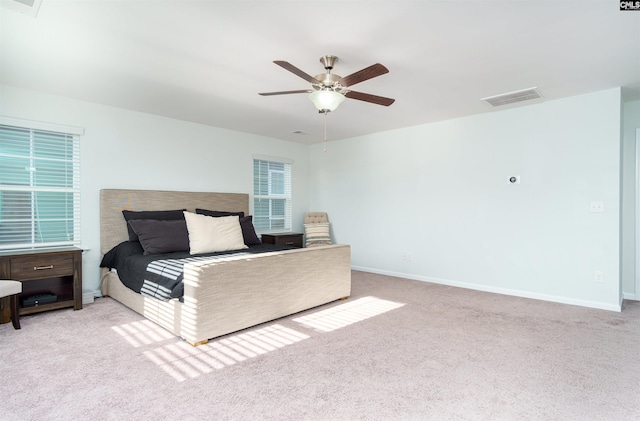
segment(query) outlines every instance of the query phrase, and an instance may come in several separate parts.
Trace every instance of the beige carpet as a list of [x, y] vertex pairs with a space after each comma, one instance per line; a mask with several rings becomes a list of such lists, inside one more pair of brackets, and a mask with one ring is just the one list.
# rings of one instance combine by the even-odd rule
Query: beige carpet
[[480, 292], [358, 272], [353, 273], [353, 297], [216, 340], [194, 349], [109, 298], [100, 298], [80, 311], [62, 310], [22, 317], [22, 330], [15, 332], [10, 324], [0, 325], [0, 420], [353, 420], [636, 420], [640, 414], [640, 302], [626, 302], [622, 314]]

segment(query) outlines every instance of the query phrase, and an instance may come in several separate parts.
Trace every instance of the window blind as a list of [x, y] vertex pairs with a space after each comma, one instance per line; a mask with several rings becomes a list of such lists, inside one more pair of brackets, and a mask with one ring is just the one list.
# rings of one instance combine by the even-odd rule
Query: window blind
[[291, 162], [274, 158], [264, 159], [254, 157], [254, 203], [253, 222], [257, 232], [261, 233], [291, 231], [292, 221], [292, 211]]
[[78, 245], [80, 241], [80, 169], [79, 134], [39, 129], [37, 128], [0, 124], [0, 249], [8, 249]]

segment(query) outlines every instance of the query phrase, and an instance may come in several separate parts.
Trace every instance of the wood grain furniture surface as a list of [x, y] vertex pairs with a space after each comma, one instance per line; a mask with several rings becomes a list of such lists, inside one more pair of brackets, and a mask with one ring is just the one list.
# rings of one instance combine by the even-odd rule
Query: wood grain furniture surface
[[[182, 302], [177, 299], [162, 301], [136, 293], [122, 284], [116, 273], [103, 269], [101, 291], [195, 346], [211, 339], [347, 297], [351, 291], [350, 245], [332, 245], [311, 249], [298, 248], [279, 252], [263, 253], [249, 257], [241, 256], [202, 262], [187, 263], [184, 268], [184, 293]], [[101, 249], [103, 255], [116, 245], [129, 239], [121, 210], [152, 210], [185, 209], [192, 211], [199, 208], [222, 211], [249, 211], [249, 196], [245, 194], [106, 189], [100, 192]]]
[[[24, 315], [63, 308], [73, 307], [76, 311], [82, 309], [82, 250], [78, 248], [55, 248], [51, 249], [36, 249], [17, 251], [6, 251], [0, 252], [0, 279], [11, 279], [22, 283], [21, 301], [30, 296], [38, 294], [51, 293], [55, 294], [57, 299], [53, 302], [30, 306], [20, 305], [19, 314]], [[0, 324], [10, 321], [7, 312], [3, 311], [0, 320]]]
[[303, 247], [303, 233], [271, 233], [269, 234], [262, 234], [261, 241], [265, 244], [269, 244], [289, 246], [301, 248]]

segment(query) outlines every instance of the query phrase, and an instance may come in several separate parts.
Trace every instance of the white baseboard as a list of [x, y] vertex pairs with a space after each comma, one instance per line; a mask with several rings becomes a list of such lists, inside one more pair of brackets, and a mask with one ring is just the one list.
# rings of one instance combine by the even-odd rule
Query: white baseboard
[[83, 291], [83, 294], [82, 299], [83, 305], [94, 303], [95, 291]]
[[487, 292], [533, 299], [592, 308], [618, 312], [622, 312], [622, 303], [618, 304], [619, 305], [570, 298], [543, 294], [519, 290], [515, 290], [489, 286], [448, 280], [403, 273], [375, 269], [364, 267], [352, 266], [351, 268], [354, 270], [391, 276], [451, 286]]

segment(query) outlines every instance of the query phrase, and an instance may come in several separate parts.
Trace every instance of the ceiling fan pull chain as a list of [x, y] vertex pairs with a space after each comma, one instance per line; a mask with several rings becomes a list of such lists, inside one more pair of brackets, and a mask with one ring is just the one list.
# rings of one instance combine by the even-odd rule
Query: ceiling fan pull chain
[[326, 153], [327, 133], [327, 122], [326, 124], [327, 118], [327, 112], [325, 109], [324, 116], [324, 150], [322, 151]]

